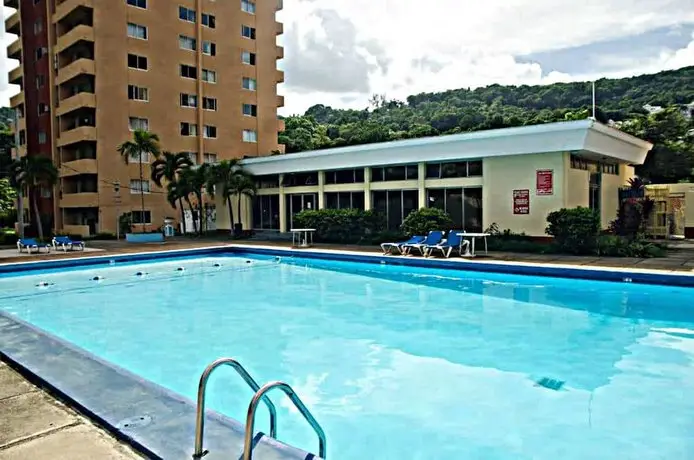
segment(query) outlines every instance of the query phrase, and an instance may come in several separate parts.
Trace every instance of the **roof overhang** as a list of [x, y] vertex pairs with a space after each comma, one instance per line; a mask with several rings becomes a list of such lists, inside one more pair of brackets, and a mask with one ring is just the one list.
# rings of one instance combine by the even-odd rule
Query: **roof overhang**
[[259, 175], [381, 166], [423, 162], [450, 161], [553, 152], [588, 151], [606, 158], [632, 164], [642, 164], [648, 151], [652, 148], [652, 144], [589, 119], [583, 120], [472, 132], [468, 133], [353, 146], [242, 160], [243, 167], [253, 174]]

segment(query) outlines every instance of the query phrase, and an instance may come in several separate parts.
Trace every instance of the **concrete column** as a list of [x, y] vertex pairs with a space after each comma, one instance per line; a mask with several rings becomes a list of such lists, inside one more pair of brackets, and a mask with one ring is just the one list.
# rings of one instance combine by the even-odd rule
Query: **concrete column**
[[367, 167], [364, 170], [364, 210], [372, 210], [370, 182], [371, 184], [371, 168]]
[[426, 196], [425, 180], [426, 174], [426, 163], [420, 162], [422, 163], [418, 163], [418, 207], [419, 209], [427, 207]]
[[325, 171], [318, 171], [318, 209], [324, 209], [325, 207], [324, 185], [325, 185]]
[[286, 205], [285, 194], [284, 190], [283, 181], [284, 175], [280, 174], [279, 180], [280, 184], [279, 189], [279, 208], [280, 230], [281, 233], [287, 232]]

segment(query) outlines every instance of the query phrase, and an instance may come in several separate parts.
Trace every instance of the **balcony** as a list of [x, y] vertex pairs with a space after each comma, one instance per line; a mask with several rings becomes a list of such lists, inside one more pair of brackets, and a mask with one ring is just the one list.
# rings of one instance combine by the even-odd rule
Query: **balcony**
[[18, 131], [26, 130], [26, 118], [20, 118], [17, 120], [17, 124], [16, 129]]
[[276, 100], [276, 106], [279, 107], [284, 107], [285, 103], [284, 96], [282, 95], [277, 95]]
[[88, 25], [78, 25], [57, 39], [57, 44], [55, 50], [59, 54], [71, 46], [81, 41], [94, 43], [94, 28]]
[[15, 68], [10, 71], [8, 76], [8, 80], [10, 84], [15, 84], [20, 85], [22, 84], [23, 76], [23, 66], [20, 64], [19, 66]]
[[63, 193], [62, 197], [58, 205], [62, 208], [75, 208], [98, 207], [99, 200], [98, 197], [98, 193], [94, 192], [85, 192], [81, 193]]
[[81, 58], [58, 70], [56, 81], [56, 85], [60, 85], [82, 74], [95, 75], [95, 64], [93, 60], [85, 58]]
[[76, 160], [62, 163], [60, 170], [60, 177], [68, 177], [83, 174], [97, 174], [97, 159], [80, 159]]
[[17, 10], [19, 7], [19, 0], [4, 0], [4, 6], [10, 8]]
[[284, 32], [283, 23], [279, 22], [275, 22], [276, 28], [276, 35], [282, 35]]
[[11, 59], [21, 60], [21, 56], [22, 46], [21, 39], [17, 39], [8, 45], [7, 50], [7, 57]]
[[24, 104], [25, 100], [24, 92], [23, 91], [10, 98], [10, 107], [13, 108], [19, 107], [19, 106]]
[[82, 92], [60, 101], [56, 113], [57, 116], [62, 116], [79, 109], [84, 108], [89, 108], [96, 109], [96, 98], [94, 93]]
[[284, 10], [283, 9], [283, 0], [277, 0], [277, 4], [276, 11]]
[[12, 34], [20, 36], [20, 16], [18, 11], [16, 11], [8, 17], [5, 22], [5, 28], [6, 32]]
[[277, 46], [276, 49], [276, 59], [283, 59], [284, 57], [284, 47], [280, 46]]
[[89, 126], [81, 126], [76, 128], [61, 132], [57, 142], [57, 146], [61, 147], [85, 141], [96, 141], [97, 137], [96, 128]]
[[276, 75], [276, 82], [279, 83], [284, 83], [284, 71], [278, 69], [277, 71], [276, 69], [277, 74]]
[[83, 8], [93, 10], [93, 0], [66, 0], [57, 6], [54, 14], [52, 20], [55, 23], [59, 22], [71, 13], [79, 8]]

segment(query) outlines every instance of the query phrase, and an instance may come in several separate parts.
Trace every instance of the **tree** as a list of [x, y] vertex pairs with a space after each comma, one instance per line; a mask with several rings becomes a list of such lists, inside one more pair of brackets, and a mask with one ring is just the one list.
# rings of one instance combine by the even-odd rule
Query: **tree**
[[41, 188], [48, 187], [52, 187], [58, 182], [58, 170], [49, 158], [43, 156], [27, 155], [18, 160], [14, 160], [11, 166], [10, 182], [13, 188], [20, 193], [27, 189], [30, 200], [30, 204], [34, 211], [39, 239], [43, 240], [44, 236], [43, 229], [43, 225], [38, 205], [38, 198]]
[[117, 150], [121, 155], [125, 163], [128, 164], [132, 161], [137, 161], [139, 165], [140, 193], [141, 201], [141, 215], [142, 229], [144, 232], [145, 226], [145, 221], [144, 216], [145, 212], [144, 191], [144, 177], [143, 164], [145, 160], [149, 163], [151, 155], [158, 159], [160, 153], [159, 138], [156, 134], [143, 130], [139, 129], [134, 131], [132, 140], [127, 141], [120, 145]]
[[210, 168], [206, 187], [208, 194], [212, 196], [217, 195], [222, 198], [227, 207], [229, 215], [231, 233], [235, 227], [235, 223], [231, 199], [234, 194], [233, 187], [235, 177], [238, 172], [239, 168], [238, 160], [233, 159], [231, 160], [224, 160]]
[[15, 207], [15, 201], [17, 197], [17, 191], [12, 185], [9, 179], [4, 178], [0, 180], [0, 215], [4, 215], [12, 211]]
[[[195, 168], [187, 168], [182, 170], [179, 174], [179, 181], [183, 190], [188, 192], [188, 195], [194, 195], [197, 203], [197, 211], [200, 219], [199, 234], [204, 233], [206, 224], [207, 216], [202, 214], [204, 210], [203, 201], [203, 191], [206, 190], [209, 182], [210, 168], [208, 164], [203, 164]], [[195, 207], [188, 201], [192, 212]], [[195, 225], [196, 218], [194, 212], [193, 219]], [[198, 230], [196, 225], [196, 232]]]
[[167, 184], [167, 200], [171, 203], [182, 199], [188, 206], [192, 215], [193, 229], [196, 234], [198, 233], [198, 228], [197, 221], [195, 217], [195, 210], [193, 205], [190, 200], [190, 195], [194, 194], [193, 181], [194, 171], [190, 168], [185, 168], [179, 173], [177, 181]]
[[[151, 179], [158, 187], [162, 187], [163, 180], [167, 181], [167, 200], [171, 197], [171, 190], [176, 191], [175, 184], [181, 171], [194, 165], [186, 152], [180, 152], [175, 154], [170, 152], [163, 152], [161, 156], [154, 161], [151, 166]], [[176, 193], [177, 199], [172, 202], [168, 201], [175, 210], [177, 201], [181, 214], [181, 219], [184, 235], [186, 231], [185, 217], [183, 205], [183, 197]], [[172, 185], [173, 183], [174, 187], [168, 187]]]
[[229, 188], [229, 192], [236, 196], [238, 201], [237, 200], [238, 219], [242, 230], [241, 201], [244, 196], [246, 197], [253, 198], [257, 191], [255, 180], [251, 174], [241, 169], [238, 169], [233, 176]]
[[330, 141], [326, 134], [326, 128], [317, 123], [313, 117], [307, 116], [290, 116], [285, 119], [285, 131], [279, 134], [279, 143], [284, 144], [287, 153], [292, 153], [301, 151], [317, 149], [329, 145]]

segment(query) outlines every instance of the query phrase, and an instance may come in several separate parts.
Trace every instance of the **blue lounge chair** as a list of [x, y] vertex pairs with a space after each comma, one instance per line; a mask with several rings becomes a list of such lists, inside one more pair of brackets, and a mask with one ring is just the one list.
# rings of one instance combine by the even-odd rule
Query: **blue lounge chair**
[[412, 236], [409, 240], [401, 242], [396, 242], [382, 243], [381, 246], [384, 255], [394, 254], [396, 250], [399, 254], [403, 254], [403, 246], [405, 245], [422, 243], [426, 238], [423, 236]]
[[42, 243], [37, 242], [34, 238], [25, 238], [23, 239], [18, 239], [17, 244], [18, 252], [21, 253], [22, 249], [26, 249], [27, 253], [31, 254], [33, 248], [35, 248], [39, 253], [41, 248], [45, 248], [46, 252], [50, 252], [50, 247], [48, 244]]
[[464, 232], [461, 230], [449, 230], [446, 240], [445, 240], [438, 244], [425, 247], [424, 252], [425, 256], [431, 256], [434, 252], [439, 251], [445, 258], [449, 258], [452, 253], [456, 250], [462, 257], [462, 249], [465, 248], [467, 252], [470, 242], [464, 239], [459, 234]]
[[67, 236], [55, 236], [52, 241], [53, 246], [56, 250], [61, 249], [66, 252], [68, 249], [73, 250], [77, 248], [83, 251], [85, 246], [84, 242], [77, 240], [73, 240]]
[[403, 254], [410, 255], [413, 249], [419, 251], [420, 255], [425, 255], [424, 250], [425, 247], [440, 244], [443, 238], [443, 231], [431, 231], [427, 236], [423, 242], [419, 243], [414, 243], [406, 244], [402, 245]]

